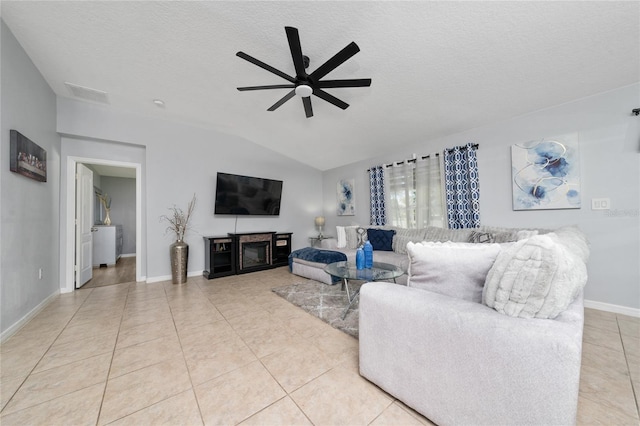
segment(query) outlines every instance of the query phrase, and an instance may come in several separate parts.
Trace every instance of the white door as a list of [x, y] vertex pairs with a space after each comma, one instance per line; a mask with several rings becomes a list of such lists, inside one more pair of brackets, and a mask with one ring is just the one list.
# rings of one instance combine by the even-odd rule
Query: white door
[[75, 278], [76, 288], [80, 288], [88, 281], [92, 278], [92, 252], [93, 244], [92, 231], [94, 219], [93, 212], [94, 189], [93, 186], [93, 172], [82, 164], [77, 164], [76, 177], [76, 256], [75, 265], [76, 271]]

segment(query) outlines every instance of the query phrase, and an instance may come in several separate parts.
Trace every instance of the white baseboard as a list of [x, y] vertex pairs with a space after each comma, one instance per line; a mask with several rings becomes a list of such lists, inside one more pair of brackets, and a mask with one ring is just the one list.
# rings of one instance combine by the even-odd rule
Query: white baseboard
[[171, 280], [171, 275], [166, 275], [164, 276], [148, 277], [146, 280], [147, 283], [153, 283], [163, 281]]
[[120, 257], [125, 258], [132, 257], [136, 257], [136, 253], [129, 253], [127, 254], [121, 254]]
[[57, 291], [49, 296], [29, 312], [5, 331], [1, 333], [0, 338], [0, 344], [6, 340], [22, 328], [28, 322], [47, 306], [48, 304], [52, 302], [54, 298], [60, 294], [60, 290], [55, 290]]
[[601, 302], [594, 301], [588, 300], [584, 300], [584, 305], [586, 308], [590, 308], [604, 311], [636, 317], [640, 317], [640, 309], [633, 308]]
[[[161, 276], [151, 277], [147, 278], [146, 281], [147, 283], [151, 283], [163, 281], [168, 281], [172, 279], [172, 275], [164, 275], [166, 276]], [[202, 276], [204, 271], [200, 270], [202, 271], [195, 271], [189, 272], [187, 273], [187, 277], [191, 277]]]

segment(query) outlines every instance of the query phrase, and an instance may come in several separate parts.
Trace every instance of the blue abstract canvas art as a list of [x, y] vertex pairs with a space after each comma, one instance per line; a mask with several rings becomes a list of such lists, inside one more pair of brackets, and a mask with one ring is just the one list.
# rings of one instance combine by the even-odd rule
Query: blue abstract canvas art
[[578, 133], [514, 144], [511, 148], [512, 165], [513, 210], [572, 209], [581, 207], [579, 155]]
[[340, 179], [337, 184], [337, 216], [351, 216], [355, 215], [354, 183], [354, 179]]

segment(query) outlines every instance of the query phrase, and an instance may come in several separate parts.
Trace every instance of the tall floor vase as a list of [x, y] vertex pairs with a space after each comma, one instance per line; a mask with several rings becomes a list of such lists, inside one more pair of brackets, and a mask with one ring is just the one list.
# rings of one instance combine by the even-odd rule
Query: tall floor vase
[[183, 240], [178, 240], [170, 245], [170, 252], [172, 276], [172, 284], [182, 284], [187, 282], [187, 276], [188, 254], [189, 246]]

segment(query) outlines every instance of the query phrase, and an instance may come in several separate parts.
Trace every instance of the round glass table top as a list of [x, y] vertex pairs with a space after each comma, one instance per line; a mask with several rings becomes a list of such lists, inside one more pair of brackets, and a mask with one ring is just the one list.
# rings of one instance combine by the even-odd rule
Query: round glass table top
[[336, 276], [345, 279], [372, 281], [389, 280], [394, 279], [404, 274], [404, 270], [395, 265], [381, 262], [373, 262], [373, 266], [371, 268], [361, 269], [357, 269], [354, 262], [345, 261], [329, 263], [324, 269], [325, 272], [333, 276]]

